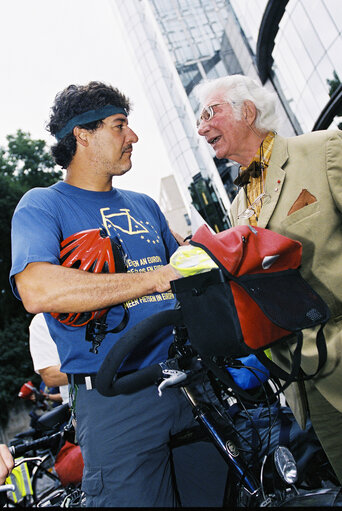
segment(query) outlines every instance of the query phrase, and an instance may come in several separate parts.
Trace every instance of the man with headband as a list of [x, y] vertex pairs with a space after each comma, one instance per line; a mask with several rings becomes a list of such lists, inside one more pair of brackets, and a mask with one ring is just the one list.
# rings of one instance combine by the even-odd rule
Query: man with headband
[[[123, 310], [130, 312], [121, 330], [126, 331], [143, 319], [159, 311], [175, 308], [175, 300], [170, 290], [170, 281], [177, 277], [168, 261], [178, 246], [157, 204], [148, 196], [112, 187], [112, 178], [122, 175], [130, 169], [133, 146], [139, 139], [128, 125], [129, 100], [117, 89], [99, 82], [92, 82], [84, 86], [71, 85], [56, 96], [48, 128], [58, 142], [52, 149], [56, 163], [66, 169], [65, 180], [47, 188], [35, 188], [26, 193], [20, 201], [13, 216], [11, 281], [14, 292], [30, 313], [43, 312], [51, 335], [57, 346], [62, 365], [61, 370], [69, 375], [70, 395], [77, 422], [77, 436], [84, 459], [83, 487], [88, 507], [173, 507], [176, 503], [168, 443], [170, 435], [194, 425], [191, 410], [179, 389], [168, 389], [160, 398], [154, 385], [135, 394], [104, 397], [96, 391], [95, 376], [109, 350], [123, 333], [114, 328], [122, 321]], [[202, 442], [179, 451], [180, 463], [175, 460], [175, 470], [182, 506], [219, 506], [223, 499], [226, 470], [225, 465], [212, 445]], [[60, 265], [60, 244], [75, 233], [101, 228], [101, 236], [109, 236], [123, 251], [127, 273], [92, 273]], [[171, 328], [157, 333], [139, 351], [128, 358], [120, 370], [124, 374], [166, 359], [172, 338]], [[76, 326], [71, 317], [107, 308], [108, 330], [101, 343], [91, 347], [87, 341], [87, 326]]]

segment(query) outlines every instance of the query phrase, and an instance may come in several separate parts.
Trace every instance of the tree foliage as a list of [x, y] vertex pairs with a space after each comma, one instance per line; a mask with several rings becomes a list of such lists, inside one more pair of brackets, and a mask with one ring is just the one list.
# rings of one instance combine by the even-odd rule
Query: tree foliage
[[1, 411], [0, 418], [3, 425], [7, 421], [8, 411], [15, 402], [21, 385], [28, 379], [34, 378], [33, 368], [28, 346], [28, 327], [31, 317], [24, 309], [20, 301], [15, 298], [10, 287], [8, 277], [11, 265], [11, 219], [16, 206], [23, 194], [33, 187], [47, 187], [62, 178], [62, 172], [56, 169], [53, 159], [49, 152], [45, 140], [33, 140], [29, 133], [18, 130], [16, 134], [7, 136], [7, 143], [5, 147], [0, 147], [0, 291], [0, 403]]
[[[339, 87], [341, 84], [341, 82], [335, 70], [333, 72], [333, 77], [331, 80], [327, 78], [327, 83], [329, 87], [329, 96], [331, 97]], [[341, 118], [342, 114], [342, 104], [338, 110], [337, 109], [336, 115]], [[338, 124], [338, 128], [342, 130], [342, 122]]]

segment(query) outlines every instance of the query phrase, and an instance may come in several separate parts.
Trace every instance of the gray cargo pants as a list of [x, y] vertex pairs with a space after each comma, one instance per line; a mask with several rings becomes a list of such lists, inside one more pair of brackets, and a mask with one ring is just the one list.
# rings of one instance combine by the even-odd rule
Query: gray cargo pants
[[[87, 507], [176, 507], [175, 493], [171, 471], [170, 454], [168, 444], [171, 435], [195, 425], [190, 406], [179, 389], [166, 389], [160, 398], [154, 385], [132, 395], [123, 395], [112, 397], [104, 397], [95, 390], [86, 390], [85, 385], [78, 385], [76, 402], [77, 438], [82, 450], [85, 466], [82, 487], [86, 494]], [[173, 458], [178, 489], [181, 499], [181, 505], [185, 507], [218, 507], [222, 505], [227, 474], [227, 466], [214, 446], [208, 442], [198, 442], [173, 450]]]

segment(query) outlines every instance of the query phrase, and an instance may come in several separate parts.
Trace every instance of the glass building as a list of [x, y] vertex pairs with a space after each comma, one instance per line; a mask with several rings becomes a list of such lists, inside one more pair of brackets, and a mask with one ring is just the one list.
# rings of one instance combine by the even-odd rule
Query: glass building
[[340, 0], [130, 0], [125, 2], [114, 0], [115, 12], [120, 14], [145, 88], [169, 153], [177, 182], [185, 203], [191, 202], [215, 230], [222, 230], [228, 226], [227, 211], [237, 191], [233, 181], [238, 171], [238, 165], [228, 160], [217, 160], [211, 150], [197, 134], [195, 122], [199, 107], [193, 94], [194, 87], [203, 79], [238, 73], [249, 75], [277, 93], [281, 123], [279, 131], [283, 136], [291, 136], [312, 130], [340, 126], [342, 111], [342, 87], [340, 81], [342, 73], [342, 41], [341, 37], [342, 13]]
[[342, 122], [342, 88], [341, 84], [342, 74], [342, 6], [339, 0], [251, 0], [230, 0], [239, 22], [257, 62], [258, 73], [262, 82], [272, 81], [290, 117], [296, 116], [298, 124], [295, 129], [296, 133], [306, 132], [318, 129], [336, 128]]
[[[179, 188], [185, 204], [194, 203], [199, 210], [203, 202], [212, 205], [211, 210], [215, 209], [218, 213], [213, 223], [208, 213], [209, 208], [201, 207], [205, 218], [217, 231], [229, 227], [227, 212], [230, 203], [216, 166], [205, 141], [198, 136], [197, 132], [195, 115], [180, 77], [175, 66], [174, 61], [161, 32], [150, 2], [146, 0], [130, 0], [126, 2], [115, 2], [115, 14], [119, 13], [125, 28], [124, 32], [129, 35], [127, 39], [127, 44], [131, 45], [143, 86], [151, 103], [151, 107], [164, 140]], [[178, 29], [182, 17], [179, 13], [172, 22], [174, 27]], [[166, 1], [156, 2], [167, 9], [170, 3]], [[190, 53], [183, 53], [179, 50], [182, 55], [189, 57]]]

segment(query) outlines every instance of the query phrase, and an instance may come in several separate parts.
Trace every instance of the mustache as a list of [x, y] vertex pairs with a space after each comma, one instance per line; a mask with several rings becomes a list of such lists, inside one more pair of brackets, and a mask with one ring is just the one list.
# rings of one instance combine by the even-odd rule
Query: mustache
[[133, 149], [133, 147], [131, 143], [130, 145], [129, 145], [125, 147], [124, 146], [123, 152], [125, 152], [132, 151]]

